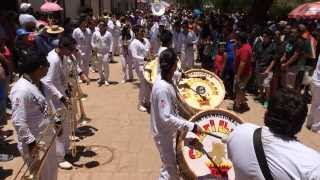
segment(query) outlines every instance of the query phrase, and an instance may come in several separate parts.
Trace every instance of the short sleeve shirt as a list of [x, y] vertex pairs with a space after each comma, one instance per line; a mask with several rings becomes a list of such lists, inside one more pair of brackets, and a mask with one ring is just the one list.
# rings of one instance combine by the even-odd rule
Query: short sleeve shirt
[[[281, 139], [270, 131], [267, 127], [263, 127], [262, 132], [262, 142], [269, 168], [274, 179], [275, 180], [293, 180], [291, 179], [300, 180], [316, 180], [320, 179], [320, 153], [302, 144], [296, 140]], [[236, 180], [262, 180], [264, 179], [257, 160], [253, 144], [253, 133], [259, 127], [253, 124], [247, 123], [240, 125], [232, 132], [227, 141], [228, 151], [228, 155], [233, 164], [235, 171]]]
[[244, 62], [245, 64], [244, 70], [240, 76], [243, 77], [248, 77], [251, 73], [252, 69], [251, 65], [252, 53], [252, 49], [250, 44], [248, 42], [240, 47], [237, 52], [235, 64], [236, 72], [241, 62]]

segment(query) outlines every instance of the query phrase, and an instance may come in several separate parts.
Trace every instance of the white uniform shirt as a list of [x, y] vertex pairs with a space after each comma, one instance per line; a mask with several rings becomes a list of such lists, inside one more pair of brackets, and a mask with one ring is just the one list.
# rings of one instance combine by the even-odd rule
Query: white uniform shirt
[[159, 38], [159, 26], [157, 22], [151, 27], [150, 34], [150, 40], [153, 52], [151, 53], [157, 53], [159, 48], [160, 48], [161, 44]]
[[182, 51], [183, 51], [188, 54], [189, 53], [194, 53], [193, 47], [197, 42], [197, 38], [196, 34], [192, 31], [191, 31], [186, 34], [182, 33], [181, 38], [181, 47]]
[[28, 149], [27, 145], [38, 139], [40, 137], [40, 133], [45, 130], [50, 123], [50, 119], [48, 117], [48, 105], [47, 101], [51, 96], [51, 92], [45, 84], [43, 84], [43, 95], [41, 92], [36, 86], [24, 78], [22, 77], [15, 83], [13, 87], [9, 96], [12, 103], [12, 116], [13, 124], [17, 132], [18, 140], [18, 148], [23, 154]]
[[313, 84], [317, 86], [320, 86], [320, 56], [319, 56], [317, 64], [315, 69], [314, 72], [312, 79], [313, 79]]
[[58, 109], [61, 104], [61, 102], [56, 100], [66, 95], [65, 92], [67, 88], [67, 75], [68, 77], [67, 61], [62, 60], [54, 49], [48, 54], [47, 59], [50, 64], [50, 66], [47, 75], [42, 79], [45, 84], [50, 88], [53, 94], [57, 98], [52, 99], [54, 107]]
[[[262, 142], [268, 164], [272, 175], [275, 180], [316, 180], [320, 179], [320, 155], [319, 153], [295, 140], [284, 140], [277, 137], [265, 126], [262, 131]], [[255, 129], [259, 128], [258, 126], [247, 123], [237, 127], [231, 134], [227, 143], [229, 157], [234, 164], [236, 180], [263, 180], [264, 178], [259, 166], [255, 153], [253, 142], [253, 134]]]
[[121, 33], [121, 24], [119, 20], [116, 20], [116, 22], [114, 28], [114, 36], [116, 37], [120, 37]]
[[144, 65], [144, 58], [147, 57], [148, 54], [150, 49], [150, 45], [149, 41], [145, 38], [144, 39], [144, 43], [143, 43], [137, 39], [135, 39], [130, 43], [129, 48], [129, 53], [132, 58], [133, 58], [133, 62], [137, 64], [138, 65]]
[[90, 29], [88, 28], [87, 27], [85, 31], [83, 31], [79, 28], [76, 28], [73, 32], [72, 37], [76, 40], [77, 44], [77, 48], [82, 52], [80, 53], [91, 53], [88, 51], [91, 51], [91, 42], [92, 34]]
[[114, 24], [112, 20], [109, 20], [107, 24], [109, 32], [112, 34], [114, 33], [115, 24]]
[[194, 127], [194, 123], [185, 120], [179, 117], [177, 113], [177, 101], [176, 92], [173, 86], [164, 80], [162, 80], [160, 76], [158, 76], [152, 90], [151, 99], [151, 129], [152, 135], [156, 138], [160, 138], [164, 136], [172, 136], [178, 130], [184, 130], [191, 131]]
[[110, 32], [108, 31], [107, 30], [103, 36], [100, 31], [95, 31], [92, 38], [91, 44], [93, 48], [93, 49], [97, 50], [98, 53], [105, 54], [110, 53], [108, 52], [112, 51], [113, 43], [113, 38]]

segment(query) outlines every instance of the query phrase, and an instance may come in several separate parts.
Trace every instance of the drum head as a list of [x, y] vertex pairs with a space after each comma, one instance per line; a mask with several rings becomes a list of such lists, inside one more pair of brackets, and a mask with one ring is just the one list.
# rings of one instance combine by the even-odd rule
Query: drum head
[[221, 79], [213, 73], [205, 70], [199, 69], [193, 69], [186, 72], [185, 71], [186, 77], [181, 79], [181, 80], [178, 84], [178, 92], [180, 99], [185, 106], [189, 106], [191, 108], [192, 114], [194, 114], [199, 111], [210, 110], [220, 106], [224, 99], [225, 95], [225, 88], [223, 83]]
[[158, 58], [156, 58], [156, 59], [146, 63], [144, 67], [144, 77], [148, 83], [149, 82], [150, 84], [154, 84], [154, 83], [158, 74]]
[[[154, 84], [158, 74], [158, 70], [159, 58], [155, 58], [155, 59], [151, 61], [146, 63], [144, 67], [144, 77], [148, 83], [153, 84]], [[178, 60], [177, 65], [178, 69], [181, 69], [181, 62], [182, 61]]]
[[216, 178], [229, 179], [234, 179], [234, 173], [232, 163], [227, 156], [227, 148], [226, 146], [219, 137], [227, 138], [236, 126], [242, 123], [239, 117], [227, 111], [221, 110], [211, 110], [202, 112], [194, 116], [191, 121], [195, 122], [208, 132], [218, 137], [214, 137], [209, 135], [201, 134], [197, 135], [191, 132], [181, 133], [178, 139], [177, 152], [177, 158], [180, 170], [185, 179], [212, 179]]

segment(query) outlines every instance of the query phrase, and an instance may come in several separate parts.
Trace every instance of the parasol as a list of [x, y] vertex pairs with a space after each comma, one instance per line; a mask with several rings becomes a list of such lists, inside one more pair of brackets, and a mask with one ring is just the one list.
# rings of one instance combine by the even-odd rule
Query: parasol
[[51, 12], [62, 11], [63, 9], [59, 4], [58, 6], [57, 1], [53, 2], [49, 2], [46, 0], [45, 1], [45, 2], [40, 8], [41, 11], [44, 12], [48, 12], [46, 13]]
[[312, 3], [308, 3], [302, 4], [297, 7], [289, 13], [288, 17], [290, 18], [301, 19], [308, 18], [313, 19], [320, 18], [320, 2], [314, 2]]

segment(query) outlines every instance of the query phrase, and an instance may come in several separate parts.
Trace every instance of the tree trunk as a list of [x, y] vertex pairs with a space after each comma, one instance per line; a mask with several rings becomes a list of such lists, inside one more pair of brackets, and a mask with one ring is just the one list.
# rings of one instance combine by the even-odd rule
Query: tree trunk
[[260, 24], [264, 22], [267, 18], [268, 12], [272, 5], [274, 1], [275, 0], [254, 0], [253, 5], [252, 4], [251, 10], [249, 14], [249, 23], [254, 24]]

